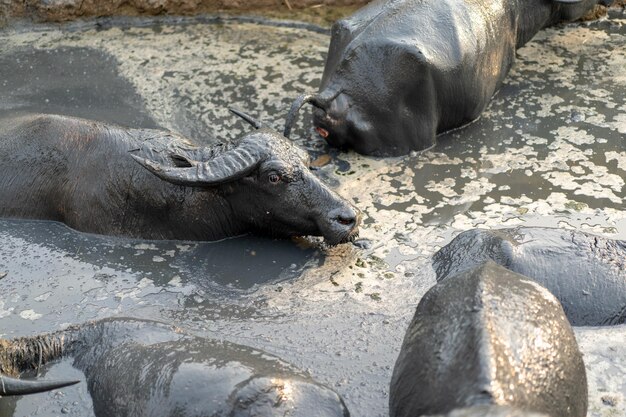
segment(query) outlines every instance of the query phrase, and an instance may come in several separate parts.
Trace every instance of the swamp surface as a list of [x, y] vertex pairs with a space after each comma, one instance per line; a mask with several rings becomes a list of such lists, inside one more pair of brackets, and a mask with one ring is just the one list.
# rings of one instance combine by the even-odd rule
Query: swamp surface
[[[128, 315], [174, 323], [192, 332], [260, 348], [296, 365], [343, 396], [353, 416], [380, 417], [388, 415], [388, 385], [404, 333], [420, 298], [436, 282], [429, 257], [459, 232], [473, 227], [494, 228], [525, 224], [577, 229], [626, 240], [626, 102], [626, 15], [618, 11], [597, 22], [559, 26], [541, 32], [518, 53], [518, 61], [482, 117], [465, 128], [439, 137], [437, 146], [426, 152], [399, 158], [378, 159], [329, 149], [311, 130], [310, 112], [304, 111], [292, 138], [309, 151], [321, 177], [366, 214], [359, 247], [347, 244], [327, 249], [316, 238], [279, 241], [245, 236], [214, 243], [138, 241], [82, 234], [52, 222], [0, 220], [0, 337], [30, 335], [97, 318]], [[239, 108], [280, 130], [293, 97], [317, 89], [330, 39], [326, 29], [294, 22], [199, 17], [191, 18], [115, 18], [56, 25], [14, 24], [0, 30], [0, 115], [35, 111], [78, 116], [130, 126], [171, 129], [204, 143], [235, 138], [250, 128], [228, 113], [227, 106]], [[626, 325], [607, 328], [579, 328], [575, 330], [586, 364], [589, 383], [589, 416], [626, 416]], [[94, 415], [85, 383], [62, 390], [25, 398], [0, 398], [0, 416]], [[42, 374], [49, 378], [84, 377], [67, 360], [46, 368]]]

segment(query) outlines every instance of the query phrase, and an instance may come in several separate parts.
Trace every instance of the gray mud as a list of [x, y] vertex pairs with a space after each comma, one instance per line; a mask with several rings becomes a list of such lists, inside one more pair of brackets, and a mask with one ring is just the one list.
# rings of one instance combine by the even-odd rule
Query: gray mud
[[[318, 175], [365, 211], [364, 250], [348, 245], [327, 249], [314, 240], [282, 241], [244, 237], [216, 243], [144, 242], [84, 235], [53, 223], [5, 220], [0, 222], [0, 278], [0, 336], [26, 335], [60, 328], [67, 324], [114, 315], [135, 316], [173, 322], [191, 331], [261, 348], [295, 364], [342, 394], [353, 416], [374, 417], [387, 416], [388, 385], [405, 330], [420, 298], [436, 281], [428, 258], [460, 231], [475, 227], [494, 228], [521, 224], [572, 228], [626, 240], [625, 184], [626, 164], [626, 17], [615, 11], [609, 19], [587, 24], [573, 24], [544, 31], [518, 53], [518, 62], [483, 116], [469, 127], [439, 137], [439, 144], [430, 151], [401, 158], [379, 159], [331, 150], [309, 130], [310, 114], [305, 111], [293, 136], [322, 166]], [[0, 32], [0, 111], [6, 113], [38, 110], [86, 117], [133, 126], [155, 126], [175, 130], [206, 143], [236, 137], [249, 128], [228, 113], [227, 106], [239, 107], [278, 129], [294, 96], [317, 89], [330, 37], [320, 31], [232, 21], [208, 23], [210, 19], [139, 19], [50, 26], [10, 27]], [[626, 326], [606, 328], [581, 328], [576, 330], [588, 371], [591, 417], [626, 415]], [[83, 417], [91, 407], [84, 383], [61, 391], [22, 399], [0, 399], [0, 412], [10, 416], [69, 414]], [[77, 376], [68, 362], [47, 369], [49, 377]]]

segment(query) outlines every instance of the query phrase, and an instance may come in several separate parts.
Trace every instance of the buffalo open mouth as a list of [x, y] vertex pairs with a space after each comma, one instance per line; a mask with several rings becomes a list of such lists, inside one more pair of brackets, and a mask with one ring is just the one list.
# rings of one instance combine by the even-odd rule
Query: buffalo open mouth
[[329, 134], [329, 131], [321, 127], [315, 127], [315, 131], [319, 134], [318, 135], [325, 139], [328, 138]]

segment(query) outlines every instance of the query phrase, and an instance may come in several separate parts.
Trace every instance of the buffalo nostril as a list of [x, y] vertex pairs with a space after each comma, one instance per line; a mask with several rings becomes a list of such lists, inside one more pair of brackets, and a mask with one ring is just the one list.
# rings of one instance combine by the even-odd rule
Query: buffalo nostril
[[333, 222], [339, 225], [344, 228], [354, 229], [358, 224], [360, 220], [360, 215], [358, 211], [350, 207], [344, 207], [337, 208], [328, 213], [328, 217], [329, 221]]
[[353, 218], [338, 218], [337, 220], [340, 224], [345, 225], [350, 225], [354, 223], [355, 221], [355, 219]]
[[335, 220], [339, 223], [345, 226], [349, 226], [354, 224], [356, 221], [356, 216], [352, 215], [341, 214], [336, 217]]

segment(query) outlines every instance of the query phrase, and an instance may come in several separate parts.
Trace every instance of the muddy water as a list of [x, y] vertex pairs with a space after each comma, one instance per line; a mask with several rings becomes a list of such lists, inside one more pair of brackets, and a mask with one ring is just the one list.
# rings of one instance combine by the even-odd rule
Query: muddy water
[[[212, 335], [267, 350], [310, 372], [313, 377], [339, 391], [355, 416], [374, 417], [387, 415], [388, 384], [405, 329], [421, 296], [435, 281], [428, 257], [460, 231], [473, 227], [491, 228], [521, 224], [574, 228], [626, 240], [625, 186], [626, 162], [626, 17], [614, 13], [610, 19], [586, 25], [571, 25], [545, 30], [519, 52], [518, 62], [482, 118], [466, 128], [441, 137], [433, 150], [404, 158], [378, 159], [332, 151], [309, 131], [310, 115], [305, 113], [293, 137], [320, 162], [330, 159], [317, 173], [343, 195], [353, 200], [365, 213], [362, 248], [345, 245], [328, 249], [314, 240], [294, 242], [245, 237], [216, 243], [144, 242], [84, 235], [50, 222], [0, 220], [0, 271], [8, 274], [0, 282], [0, 336], [31, 334], [90, 319], [114, 315], [146, 317], [174, 322], [201, 335]], [[210, 19], [190, 20], [121, 20], [63, 26], [13, 27], [0, 33], [0, 113], [43, 111], [80, 116], [134, 126], [155, 126], [175, 130], [206, 143], [235, 137], [248, 128], [228, 114], [226, 106], [240, 107], [279, 129], [292, 98], [318, 86], [329, 37], [320, 31]], [[590, 386], [590, 416], [626, 415], [626, 326], [601, 329], [576, 329], [584, 353]], [[91, 404], [84, 384], [61, 391], [17, 400], [0, 399], [0, 411], [7, 415], [87, 415]], [[77, 376], [67, 361], [47, 369], [48, 376]]]

